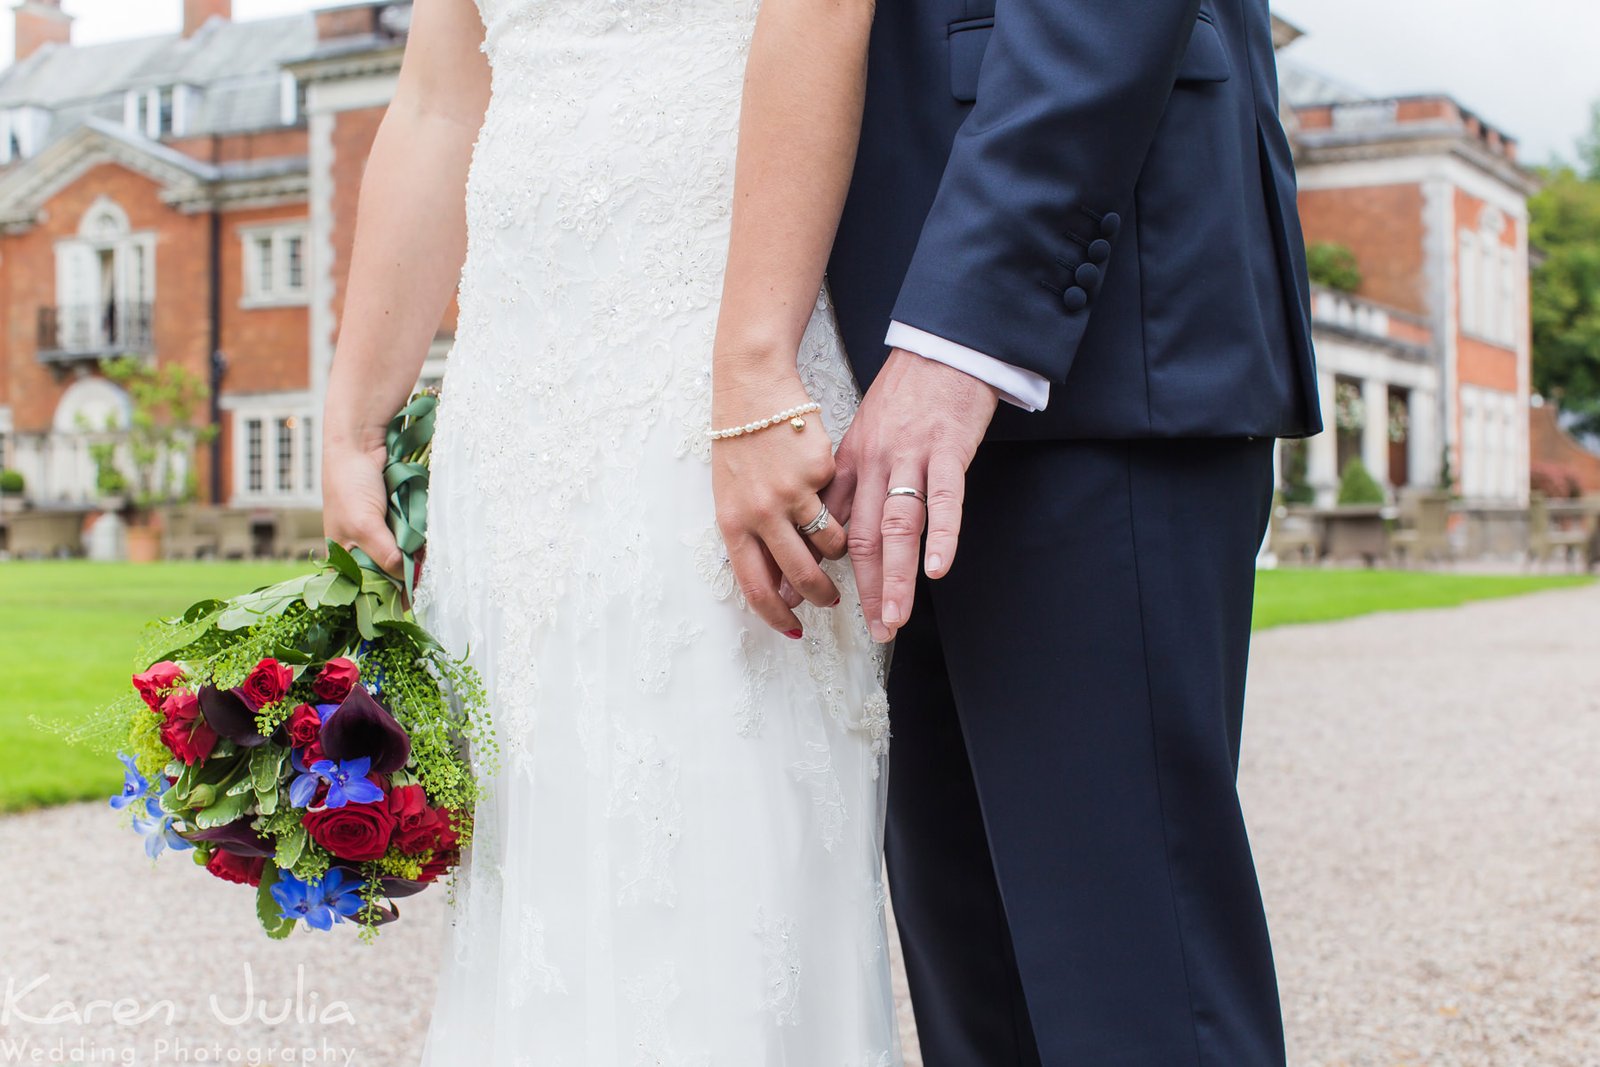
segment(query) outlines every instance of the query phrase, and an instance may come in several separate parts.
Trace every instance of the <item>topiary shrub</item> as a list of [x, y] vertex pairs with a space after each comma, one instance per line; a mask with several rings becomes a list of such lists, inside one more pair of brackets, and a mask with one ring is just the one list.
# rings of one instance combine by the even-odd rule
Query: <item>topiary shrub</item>
[[1309, 279], [1313, 282], [1344, 293], [1354, 293], [1360, 288], [1363, 278], [1356, 256], [1348, 246], [1334, 242], [1317, 242], [1310, 245], [1306, 250]]
[[1387, 501], [1382, 488], [1359, 457], [1353, 457], [1347, 464], [1342, 472], [1338, 498], [1339, 505], [1382, 505]]
[[24, 477], [20, 471], [13, 469], [0, 469], [0, 494], [11, 495], [19, 495], [23, 493], [25, 486]]

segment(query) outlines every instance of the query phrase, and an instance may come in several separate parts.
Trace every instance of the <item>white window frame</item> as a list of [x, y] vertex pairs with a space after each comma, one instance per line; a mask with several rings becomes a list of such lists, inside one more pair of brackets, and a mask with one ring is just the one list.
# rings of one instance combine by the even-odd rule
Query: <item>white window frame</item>
[[[230, 501], [235, 505], [320, 506], [319, 470], [320, 466], [320, 440], [316, 433], [316, 413], [302, 395], [274, 394], [226, 398], [223, 404], [231, 410], [234, 425], [232, 462], [234, 490]], [[289, 451], [286, 457], [280, 453], [279, 430], [283, 422], [289, 422]], [[260, 489], [251, 485], [251, 471], [258, 460], [260, 473]], [[253, 440], [252, 425], [259, 427], [259, 437]], [[259, 453], [252, 453], [252, 443], [259, 444]]]
[[[309, 249], [309, 225], [306, 221], [239, 227], [243, 265], [243, 287], [240, 307], [248, 308], [308, 305], [310, 293], [308, 253]], [[290, 247], [297, 239], [300, 247], [300, 284], [296, 287], [290, 286]], [[264, 273], [258, 246], [263, 240], [270, 243], [270, 269]]]

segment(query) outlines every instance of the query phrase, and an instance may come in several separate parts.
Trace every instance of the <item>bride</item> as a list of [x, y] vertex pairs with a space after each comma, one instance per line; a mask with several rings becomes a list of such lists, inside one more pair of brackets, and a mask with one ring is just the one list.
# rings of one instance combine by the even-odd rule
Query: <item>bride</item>
[[[397, 571], [400, 557], [384, 525], [383, 428], [410, 392], [452, 292], [460, 303], [435, 432], [426, 560], [415, 593], [417, 614], [452, 651], [468, 653], [487, 681], [498, 748], [454, 895], [425, 1064], [559, 1065], [690, 1064], [886, 1067], [900, 1062], [887, 957], [880, 854], [888, 727], [884, 646], [872, 643], [844, 554], [841, 524], [826, 520], [817, 494], [834, 477], [833, 452], [858, 403], [823, 281], [859, 134], [871, 0], [764, 0], [700, 0], [418, 0], [396, 94], [380, 129], [362, 187], [354, 258], [325, 408], [324, 484], [326, 532]], [[768, 581], [736, 583], [731, 556]]]

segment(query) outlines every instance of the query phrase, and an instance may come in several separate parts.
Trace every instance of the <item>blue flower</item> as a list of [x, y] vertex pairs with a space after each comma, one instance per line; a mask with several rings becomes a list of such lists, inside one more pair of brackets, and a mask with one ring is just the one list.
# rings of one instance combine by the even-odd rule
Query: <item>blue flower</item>
[[334, 922], [341, 922], [361, 909], [364, 903], [358, 894], [366, 882], [354, 878], [343, 867], [331, 867], [321, 880], [303, 881], [288, 870], [279, 870], [277, 881], [271, 886], [270, 893], [279, 906], [282, 917], [292, 921], [303, 919], [311, 928], [328, 931]]
[[[367, 777], [371, 762], [366, 756], [354, 759], [336, 762], [328, 759], [318, 759], [292, 781], [289, 792], [291, 803], [298, 807], [307, 807], [314, 798], [318, 779], [326, 781], [329, 786], [324, 803], [329, 808], [343, 807], [347, 803], [365, 803], [381, 800], [384, 795], [381, 788]], [[305, 766], [297, 761], [297, 766]]]
[[173, 816], [160, 807], [158, 800], [154, 797], [146, 797], [145, 802], [145, 816], [134, 815], [133, 828], [143, 836], [146, 854], [152, 860], [156, 858], [166, 849], [177, 851], [192, 849], [194, 845], [179, 835], [174, 827]]
[[139, 771], [133, 758], [126, 754], [119, 752], [118, 757], [126, 767], [124, 784], [121, 793], [110, 798], [109, 805], [114, 809], [120, 810], [151, 792], [150, 783]]

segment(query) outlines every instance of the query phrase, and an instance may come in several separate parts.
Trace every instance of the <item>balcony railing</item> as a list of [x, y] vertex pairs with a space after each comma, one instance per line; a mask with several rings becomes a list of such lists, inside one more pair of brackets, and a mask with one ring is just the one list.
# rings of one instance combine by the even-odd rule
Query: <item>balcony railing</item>
[[110, 301], [103, 304], [84, 304], [42, 307], [38, 309], [38, 355], [41, 362], [58, 362], [123, 354], [149, 354], [153, 349], [152, 329], [153, 304], [146, 302]]

